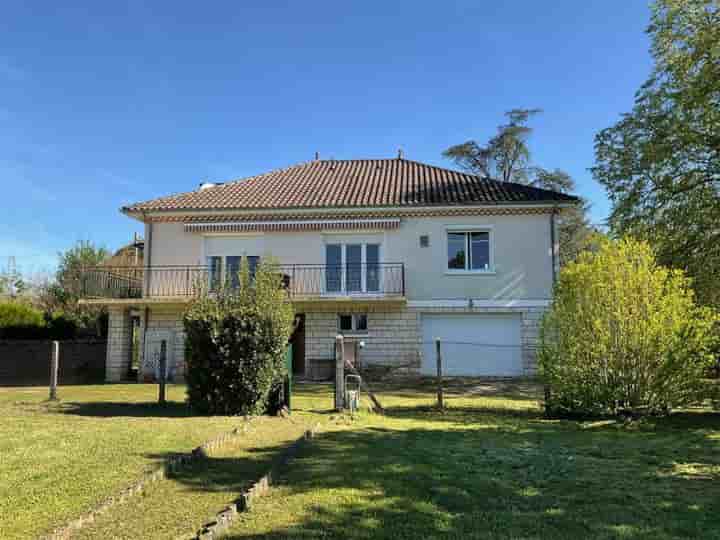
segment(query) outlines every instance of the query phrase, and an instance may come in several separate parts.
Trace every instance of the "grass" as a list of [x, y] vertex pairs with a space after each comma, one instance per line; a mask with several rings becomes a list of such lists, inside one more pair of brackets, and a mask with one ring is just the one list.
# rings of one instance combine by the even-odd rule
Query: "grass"
[[[262, 418], [247, 437], [122, 504], [79, 533], [78, 538], [172, 538], [193, 530], [230, 501], [253, 477], [266, 470], [274, 456], [316, 419], [324, 419], [324, 430], [285, 470], [276, 487], [249, 512], [238, 517], [229, 539], [370, 538], [399, 540], [420, 538], [631, 539], [720, 538], [720, 415], [707, 410], [686, 411], [668, 418], [625, 424], [608, 421], [587, 422], [546, 420], [540, 412], [538, 389], [531, 383], [465, 381], [448, 384], [446, 413], [434, 410], [433, 384], [376, 386], [387, 416], [362, 413], [351, 419], [331, 415], [332, 389], [329, 385], [296, 385], [293, 422]], [[0, 389], [0, 538], [32, 538], [70, 520], [130, 483], [170, 453], [183, 452], [239, 424], [237, 417], [193, 417], [182, 404], [183, 388], [170, 387], [168, 408], [153, 407], [157, 388], [151, 385], [113, 385], [62, 388], [60, 404], [45, 403], [46, 389]]]
[[184, 387], [170, 386], [168, 390], [169, 405], [162, 409], [152, 404], [157, 398], [157, 387], [153, 385], [99, 385], [95, 386], [71, 386], [60, 388], [60, 403], [46, 403], [47, 388], [0, 388], [0, 539], [31, 538], [54, 528], [92, 508], [100, 501], [129, 485], [151, 466], [159, 463], [167, 453], [188, 451], [205, 441], [238, 425], [240, 420], [230, 417], [192, 417], [183, 404]]
[[165, 481], [154, 484], [140, 496], [131, 498], [127, 503], [117, 506], [72, 537], [79, 539], [111, 538], [124, 539], [139, 539], [176, 538], [182, 534], [194, 532], [237, 497], [250, 481], [258, 478], [268, 470], [277, 454], [303, 434], [309, 426], [308, 417], [294, 418], [292, 422], [277, 418], [265, 418], [254, 423], [252, 429], [231, 446], [227, 446], [215, 452], [206, 460], [197, 463], [176, 473]]
[[[355, 538], [402, 539], [428, 538], [527, 539], [643, 539], [720, 538], [720, 414], [702, 410], [688, 411], [663, 419], [624, 424], [609, 421], [587, 422], [546, 420], [540, 413], [536, 388], [528, 384], [505, 385], [473, 383], [453, 388], [448, 398], [449, 410], [443, 414], [433, 410], [431, 387], [405, 387], [398, 385], [378, 389], [388, 416], [363, 415], [349, 427], [327, 430], [287, 470], [269, 497], [260, 501], [253, 511], [238, 518], [229, 539]], [[312, 408], [331, 400], [329, 387], [305, 387], [296, 405]]]

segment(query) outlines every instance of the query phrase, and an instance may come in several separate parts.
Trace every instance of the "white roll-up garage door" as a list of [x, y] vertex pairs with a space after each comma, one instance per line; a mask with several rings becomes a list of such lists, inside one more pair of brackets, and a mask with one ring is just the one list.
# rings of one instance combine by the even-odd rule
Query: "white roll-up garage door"
[[521, 314], [422, 314], [423, 338], [423, 357], [421, 373], [425, 375], [435, 375], [436, 369], [435, 339], [440, 337], [444, 374], [452, 376], [522, 376], [521, 321]]

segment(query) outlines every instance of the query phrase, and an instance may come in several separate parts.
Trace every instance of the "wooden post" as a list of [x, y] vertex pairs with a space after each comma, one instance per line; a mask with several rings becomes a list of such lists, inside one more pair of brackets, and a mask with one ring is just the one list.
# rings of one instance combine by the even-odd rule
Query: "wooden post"
[[344, 397], [345, 393], [344, 384], [344, 340], [342, 335], [336, 336], [335, 359], [335, 410], [340, 411], [344, 410]]
[[437, 400], [439, 410], [444, 410], [443, 390], [442, 369], [441, 344], [440, 339], [436, 337], [436, 351], [437, 373]]
[[159, 371], [159, 401], [160, 405], [165, 405], [166, 401], [166, 384], [167, 362], [167, 345], [166, 340], [162, 340], [160, 348]]
[[54, 401], [58, 400], [57, 393], [59, 362], [59, 341], [53, 341], [51, 345], [50, 377], [50, 381], [49, 400]]

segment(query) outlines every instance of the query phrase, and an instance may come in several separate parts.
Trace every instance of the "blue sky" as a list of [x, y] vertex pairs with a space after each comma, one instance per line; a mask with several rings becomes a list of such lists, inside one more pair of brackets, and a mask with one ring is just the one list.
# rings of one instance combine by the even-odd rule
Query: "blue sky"
[[566, 170], [578, 181], [579, 193], [593, 202], [592, 220], [603, 222], [610, 208], [602, 188], [593, 181], [587, 169], [593, 164], [593, 135], [631, 108], [633, 96], [652, 68], [646, 35], [649, 7], [642, 0], [534, 1], [305, 1], [183, 2], [4, 2], [0, 24], [0, 201], [0, 270], [12, 255], [25, 273], [52, 269], [58, 252], [85, 238], [114, 249], [127, 242], [140, 225], [117, 212], [124, 203], [194, 189], [203, 179], [228, 180], [311, 159], [317, 150], [324, 158], [393, 157], [401, 146], [407, 158], [449, 166], [440, 153], [449, 146], [472, 138], [483, 141], [493, 134], [505, 110], [517, 107], [541, 107], [545, 112], [534, 120], [531, 145], [537, 165]]

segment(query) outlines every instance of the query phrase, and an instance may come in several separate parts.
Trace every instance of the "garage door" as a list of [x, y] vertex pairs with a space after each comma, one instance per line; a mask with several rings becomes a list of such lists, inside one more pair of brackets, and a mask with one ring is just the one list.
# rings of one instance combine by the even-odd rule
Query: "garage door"
[[497, 315], [464, 314], [450, 315], [423, 314], [422, 319], [424, 351], [421, 372], [426, 375], [436, 374], [436, 358], [434, 340], [440, 338], [442, 343], [443, 374], [461, 376], [513, 376], [522, 375], [521, 326], [521, 316], [517, 314]]

